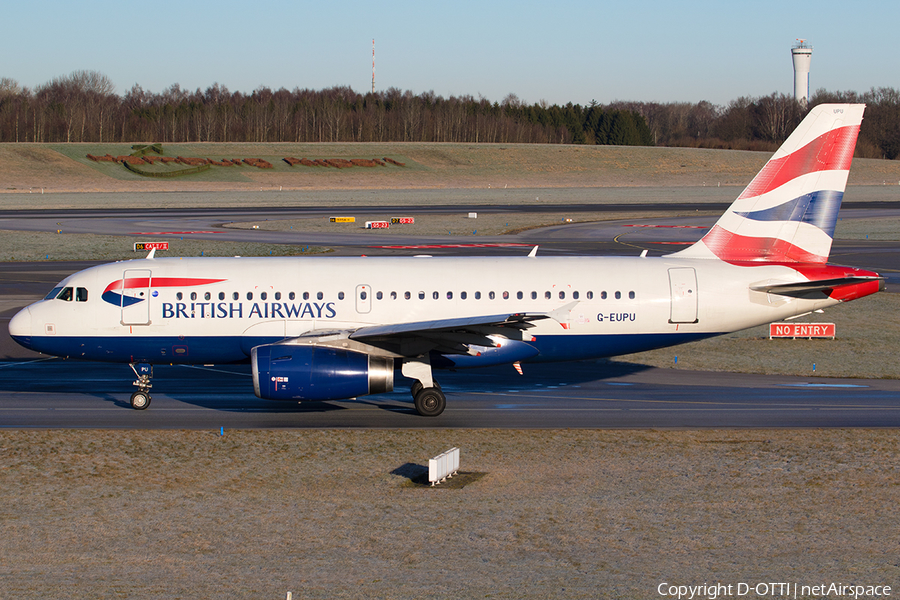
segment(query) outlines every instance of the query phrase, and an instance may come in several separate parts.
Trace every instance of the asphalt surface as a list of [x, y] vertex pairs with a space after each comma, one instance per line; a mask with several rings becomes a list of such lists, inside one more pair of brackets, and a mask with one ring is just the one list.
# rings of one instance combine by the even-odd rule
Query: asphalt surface
[[0, 423], [7, 428], [145, 428], [149, 429], [322, 428], [366, 427], [373, 428], [654, 428], [827, 427], [900, 427], [900, 381], [816, 379], [653, 369], [625, 363], [594, 361], [524, 366], [524, 375], [518, 375], [511, 366], [437, 373], [447, 398], [447, 410], [435, 419], [415, 415], [407, 380], [399, 378], [394, 392], [351, 400], [308, 403], [265, 401], [253, 396], [248, 364], [208, 367], [154, 366], [153, 401], [148, 409], [136, 412], [128, 405], [133, 377], [128, 366], [46, 359], [33, 362], [20, 361], [0, 362]]
[[[447, 397], [447, 410], [436, 419], [416, 416], [407, 385], [399, 375], [396, 392], [352, 400], [297, 404], [258, 400], [253, 394], [248, 365], [204, 367], [155, 366], [152, 407], [145, 411], [133, 411], [128, 404], [133, 376], [128, 366], [49, 359], [18, 347], [5, 333], [6, 323], [19, 308], [39, 298], [64, 276], [97, 263], [0, 263], [0, 394], [0, 428], [197, 428], [347, 427], [658, 428], [752, 427], [900, 427], [900, 380], [832, 380], [654, 369], [610, 361], [526, 365], [524, 376], [508, 367], [437, 373]], [[178, 209], [149, 213], [141, 210], [53, 211], [7, 211], [0, 215], [0, 228], [51, 232], [63, 221], [68, 232], [127, 234], [136, 231], [220, 231], [215, 234], [187, 234], [219, 240], [320, 244], [337, 248], [337, 254], [418, 254], [427, 245], [429, 254], [516, 254], [524, 251], [520, 246], [483, 248], [494, 239], [478, 237], [476, 245], [466, 247], [458, 237], [379, 236], [377, 246], [402, 245], [403, 249], [373, 247], [372, 238], [364, 234], [304, 234], [221, 228], [223, 222], [330, 213], [332, 209]], [[580, 224], [544, 228], [496, 238], [497, 243], [541, 244], [541, 253], [634, 255], [645, 249], [657, 254], [668, 253], [700, 238], [716, 217], [689, 218], [641, 220], [634, 223], [653, 227], [628, 227], [619, 222]], [[833, 245], [832, 262], [876, 270], [888, 277], [888, 291], [900, 290], [900, 242], [838, 241]], [[845, 219], [900, 215], [898, 203], [862, 203], [845, 205], [840, 216]], [[527, 206], [431, 206], [432, 211], [528, 211]], [[546, 210], [574, 212], [604, 208], [619, 211], [624, 207], [556, 204]], [[652, 204], [628, 205], [638, 213], [651, 210], [684, 210], [688, 205]], [[366, 206], [365, 210], [390, 212], [391, 207]], [[703, 209], [724, 210], [725, 206], [703, 204]]]

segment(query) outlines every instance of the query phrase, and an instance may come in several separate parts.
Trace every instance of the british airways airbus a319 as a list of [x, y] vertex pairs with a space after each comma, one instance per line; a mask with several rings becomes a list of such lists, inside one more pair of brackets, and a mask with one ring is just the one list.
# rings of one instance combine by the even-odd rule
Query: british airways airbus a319
[[885, 285], [877, 273], [827, 264], [839, 210], [865, 105], [817, 105], [706, 235], [693, 246], [663, 257], [541, 257], [536, 252], [520, 257], [445, 257], [147, 258], [92, 267], [67, 277], [42, 300], [23, 309], [8, 323], [11, 336], [22, 346], [45, 354], [89, 360], [129, 363], [137, 378], [130, 405], [144, 410], [150, 403], [152, 365], [251, 362], [254, 390], [260, 398], [280, 400], [334, 400], [393, 391], [395, 368], [414, 381], [411, 392], [419, 415], [438, 416], [447, 403], [432, 370], [607, 357], [679, 344], [800, 315], [881, 291]]

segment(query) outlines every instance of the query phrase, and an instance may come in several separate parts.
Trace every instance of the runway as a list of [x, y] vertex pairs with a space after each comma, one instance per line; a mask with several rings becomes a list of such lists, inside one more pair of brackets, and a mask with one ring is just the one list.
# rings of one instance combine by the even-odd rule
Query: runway
[[[127, 366], [49, 359], [17, 347], [5, 333], [5, 325], [18, 308], [39, 298], [64, 276], [95, 263], [0, 263], [0, 321], [4, 330], [0, 344], [0, 427], [25, 428], [324, 428], [341, 427], [656, 428], [761, 427], [900, 427], [900, 382], [891, 380], [833, 380], [656, 369], [605, 361], [527, 365], [521, 377], [510, 366], [437, 374], [447, 396], [447, 410], [435, 419], [415, 415], [406, 383], [398, 382], [395, 392], [356, 400], [295, 404], [258, 400], [253, 394], [248, 365], [201, 367], [155, 366], [152, 407], [145, 411], [133, 411], [128, 405], [133, 375]], [[298, 233], [225, 229], [220, 225], [229, 219], [292, 218], [298, 214], [333, 212], [321, 209], [207, 209], [79, 211], [18, 211], [0, 214], [0, 228], [46, 232], [64, 221], [69, 232], [125, 234], [150, 227], [162, 230], [217, 230], [216, 234], [197, 234], [193, 237], [298, 244]], [[541, 252], [558, 255], [668, 253], [699, 239], [716, 218], [698, 216], [555, 226], [471, 241], [541, 245]], [[900, 243], [835, 240], [831, 262], [876, 270], [888, 277], [888, 292], [900, 290]], [[428, 254], [523, 254], [523, 246], [492, 247], [458, 246], [460, 237], [379, 236], [377, 245], [436, 246], [427, 250]], [[373, 248], [372, 237], [358, 233], [340, 234], [301, 234], [302, 243], [335, 246], [338, 254], [420, 254], [422, 249]], [[900, 204], [862, 201], [841, 210], [842, 219], [900, 216]], [[575, 212], [611, 208], [595, 205], [553, 205], [546, 210]], [[644, 204], [634, 210], [686, 210], [690, 204]], [[473, 204], [475, 210], [534, 210], [519, 206], [487, 207]], [[471, 206], [434, 206], [427, 210], [468, 210]], [[390, 210], [390, 206], [367, 207], [366, 211]], [[705, 203], [703, 209], [725, 209]]]
[[126, 365], [110, 365], [53, 359], [28, 362], [0, 362], [0, 426], [7, 428], [267, 429], [271, 428], [471, 428], [536, 429], [553, 428], [697, 428], [900, 427], [900, 381], [820, 379], [669, 370], [605, 361], [526, 365], [522, 377], [509, 366], [437, 374], [447, 397], [447, 410], [437, 418], [426, 418], [415, 415], [406, 380], [399, 379], [394, 392], [351, 400], [294, 404], [261, 400], [253, 396], [248, 365], [206, 367], [154, 366], [153, 402], [147, 410], [137, 412], [129, 407], [131, 373]]

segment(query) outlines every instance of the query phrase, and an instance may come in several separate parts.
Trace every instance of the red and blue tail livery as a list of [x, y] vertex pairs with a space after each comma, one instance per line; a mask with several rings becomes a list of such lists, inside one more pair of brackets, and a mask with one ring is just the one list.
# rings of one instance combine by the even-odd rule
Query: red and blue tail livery
[[130, 403], [138, 410], [150, 405], [150, 365], [157, 363], [195, 364], [249, 362], [255, 395], [265, 399], [327, 401], [392, 391], [396, 369], [413, 382], [410, 390], [417, 413], [435, 417], [443, 412], [447, 399], [434, 377], [436, 369], [480, 367], [507, 363], [521, 373], [527, 363], [610, 357], [684, 343], [821, 310], [880, 291], [885, 284], [876, 272], [827, 264], [839, 207], [844, 193], [864, 105], [816, 106], [701, 241], [678, 253], [654, 257], [538, 256], [537, 248], [519, 257], [363, 257], [153, 258], [102, 265], [70, 275], [44, 299], [21, 310], [9, 322], [10, 335], [23, 346], [51, 355], [129, 364], [138, 378]]
[[797, 129], [768, 162], [700, 243], [680, 253], [684, 257], [714, 257], [731, 262], [827, 263], [838, 213], [845, 189], [865, 105], [819, 105], [812, 110]]

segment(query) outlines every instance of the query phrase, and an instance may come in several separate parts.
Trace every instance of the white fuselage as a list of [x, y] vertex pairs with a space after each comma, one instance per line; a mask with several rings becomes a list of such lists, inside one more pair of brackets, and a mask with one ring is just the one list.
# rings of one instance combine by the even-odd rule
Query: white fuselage
[[105, 264], [76, 273], [61, 282], [57, 289], [72, 288], [72, 299], [48, 299], [35, 303], [15, 316], [9, 332], [26, 346], [50, 354], [96, 360], [157, 363], [207, 363], [245, 360], [254, 346], [295, 337], [311, 331], [354, 330], [366, 326], [428, 321], [504, 313], [549, 313], [553, 317], [535, 321], [528, 331], [540, 353], [531, 360], [568, 360], [624, 354], [738, 330], [837, 304], [825, 295], [810, 301], [749, 290], [749, 285], [802, 280], [795, 270], [784, 265], [737, 266], [716, 260], [663, 257], [536, 257], [461, 257], [157, 258]]

